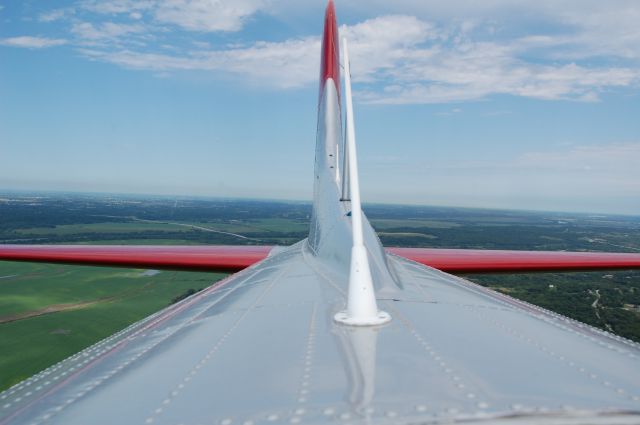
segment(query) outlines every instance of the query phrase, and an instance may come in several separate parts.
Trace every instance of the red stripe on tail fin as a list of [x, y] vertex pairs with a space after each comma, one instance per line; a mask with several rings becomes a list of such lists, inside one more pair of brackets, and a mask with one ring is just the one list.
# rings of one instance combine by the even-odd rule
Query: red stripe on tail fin
[[338, 28], [336, 21], [336, 14], [333, 0], [329, 0], [326, 10], [325, 15], [321, 62], [320, 83], [320, 95], [321, 97], [327, 80], [331, 78], [336, 86], [337, 93], [340, 95], [340, 64]]

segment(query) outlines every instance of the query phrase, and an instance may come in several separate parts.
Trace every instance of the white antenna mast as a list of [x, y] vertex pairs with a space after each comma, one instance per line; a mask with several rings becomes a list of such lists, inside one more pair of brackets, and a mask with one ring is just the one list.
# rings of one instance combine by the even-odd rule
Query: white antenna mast
[[343, 37], [346, 116], [346, 126], [345, 157], [348, 161], [348, 171], [349, 191], [351, 203], [351, 214], [353, 238], [353, 245], [351, 251], [351, 257], [347, 309], [335, 315], [334, 320], [340, 323], [356, 326], [366, 326], [379, 325], [390, 321], [391, 317], [387, 312], [378, 311], [367, 252], [363, 239], [362, 211], [361, 207], [358, 174], [353, 109], [347, 41]]

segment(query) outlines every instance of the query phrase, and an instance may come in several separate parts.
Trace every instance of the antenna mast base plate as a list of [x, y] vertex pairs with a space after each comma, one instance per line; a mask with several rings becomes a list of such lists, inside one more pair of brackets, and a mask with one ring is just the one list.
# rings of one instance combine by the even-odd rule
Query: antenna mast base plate
[[366, 317], [362, 318], [356, 318], [349, 316], [346, 310], [334, 315], [334, 321], [341, 324], [351, 326], [373, 326], [382, 325], [391, 321], [391, 316], [387, 313], [383, 311], [379, 311], [375, 316]]

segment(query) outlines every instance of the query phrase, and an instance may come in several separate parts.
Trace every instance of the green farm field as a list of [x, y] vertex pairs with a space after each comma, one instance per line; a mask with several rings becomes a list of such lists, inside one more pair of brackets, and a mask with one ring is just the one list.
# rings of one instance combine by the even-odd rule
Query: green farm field
[[227, 275], [211, 273], [162, 272], [114, 268], [103, 268], [6, 262], [0, 262], [0, 390], [5, 389], [57, 362], [139, 320], [169, 305], [173, 300], [191, 289], [198, 290], [209, 286]]

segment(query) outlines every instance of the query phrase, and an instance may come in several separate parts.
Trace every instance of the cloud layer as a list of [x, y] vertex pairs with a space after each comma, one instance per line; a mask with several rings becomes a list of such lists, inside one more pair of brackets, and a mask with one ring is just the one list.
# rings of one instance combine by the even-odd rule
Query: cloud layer
[[5, 46], [23, 48], [34, 49], [38, 49], [50, 47], [59, 46], [67, 43], [67, 41], [63, 39], [49, 38], [42, 37], [24, 36], [17, 36], [8, 38], [0, 39], [0, 44]]
[[[391, 4], [375, 0], [368, 2], [355, 0], [347, 6], [362, 15], [378, 10], [381, 15], [341, 27], [341, 33], [349, 39], [352, 55], [352, 68], [360, 100], [371, 103], [441, 103], [483, 99], [493, 95], [506, 95], [551, 100], [596, 101], [604, 93], [620, 88], [639, 87], [640, 80], [640, 4], [634, 1], [618, 0], [606, 4], [593, 0], [558, 2], [547, 0], [535, 2], [496, 0], [477, 2], [454, 0], [446, 2], [400, 0]], [[301, 35], [278, 41], [248, 41], [242, 30], [247, 23], [257, 18], [258, 12], [276, 17], [297, 6], [290, 0], [112, 0], [81, 0], [68, 9], [56, 9], [40, 14], [39, 19], [42, 23], [62, 22], [67, 33], [58, 38], [18, 36], [1, 40], [2, 44], [18, 47], [41, 48], [70, 43], [89, 59], [103, 61], [127, 68], [164, 74], [188, 71], [226, 73], [265, 87], [296, 88], [317, 83], [319, 35]]]
[[[389, 202], [404, 202], [408, 199], [413, 199], [415, 203], [430, 203], [448, 205], [473, 206], [478, 205], [500, 208], [554, 209], [558, 211], [609, 211], [617, 208], [621, 212], [636, 215], [640, 207], [640, 198], [629, 194], [640, 194], [640, 169], [637, 164], [640, 153], [640, 142], [578, 146], [561, 150], [532, 151], [521, 154], [512, 159], [503, 161], [485, 160], [458, 160], [435, 161], [405, 157], [363, 158], [363, 181], [372, 181], [376, 175], [382, 174], [388, 177], [375, 187], [375, 192], [364, 194], [370, 201]], [[421, 183], [417, 185], [404, 184], [407, 179]]]

